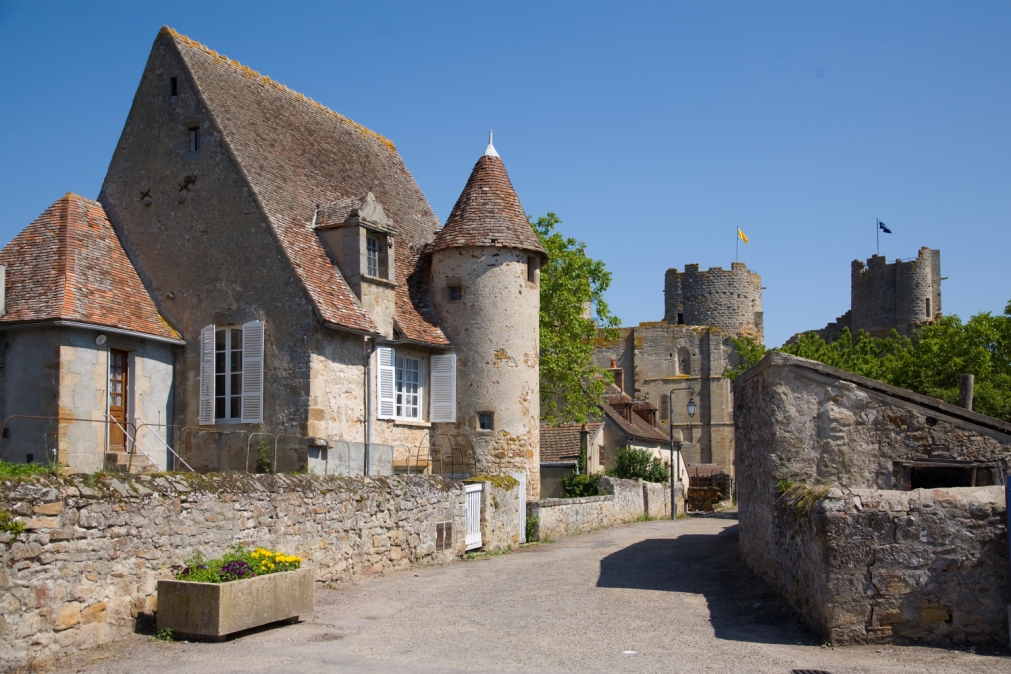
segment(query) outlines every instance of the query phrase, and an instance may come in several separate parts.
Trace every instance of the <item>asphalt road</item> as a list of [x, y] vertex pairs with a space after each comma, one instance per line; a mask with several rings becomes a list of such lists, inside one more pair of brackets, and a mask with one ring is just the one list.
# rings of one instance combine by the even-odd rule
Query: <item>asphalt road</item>
[[747, 571], [737, 557], [737, 522], [732, 512], [682, 520], [641, 523], [588, 534], [488, 558], [398, 573], [340, 590], [318, 592], [316, 614], [298, 624], [246, 633], [223, 643], [163, 643], [139, 634], [105, 648], [55, 665], [56, 671], [103, 672], [206, 672], [214, 674], [268, 672], [523, 672], [791, 672], [795, 670], [820, 670], [834, 674], [865, 672], [1001, 672], [1011, 672], [1011, 657], [941, 649], [888, 646], [824, 648], [771, 589]]

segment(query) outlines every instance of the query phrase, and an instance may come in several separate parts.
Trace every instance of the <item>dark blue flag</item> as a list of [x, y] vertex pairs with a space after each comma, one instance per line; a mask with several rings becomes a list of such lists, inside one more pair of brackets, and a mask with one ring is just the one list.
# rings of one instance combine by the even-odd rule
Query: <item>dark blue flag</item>
[[886, 227], [884, 223], [879, 221], [878, 223], [879, 229], [885, 233], [890, 234], [892, 233], [891, 230]]

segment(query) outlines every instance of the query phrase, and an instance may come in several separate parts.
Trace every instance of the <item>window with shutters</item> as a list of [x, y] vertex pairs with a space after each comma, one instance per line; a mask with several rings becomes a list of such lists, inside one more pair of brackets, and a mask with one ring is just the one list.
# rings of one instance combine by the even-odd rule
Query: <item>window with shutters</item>
[[264, 322], [254, 321], [240, 326], [207, 326], [201, 331], [200, 392], [199, 423], [203, 425], [218, 423], [262, 423], [263, 395], [263, 348]]
[[396, 416], [402, 419], [421, 420], [422, 372], [422, 361], [418, 358], [403, 356], [396, 356], [395, 360], [396, 364]]
[[221, 327], [215, 331], [215, 363], [214, 374], [215, 378], [214, 393], [215, 397], [214, 416], [216, 422], [241, 420], [242, 384], [242, 329]]

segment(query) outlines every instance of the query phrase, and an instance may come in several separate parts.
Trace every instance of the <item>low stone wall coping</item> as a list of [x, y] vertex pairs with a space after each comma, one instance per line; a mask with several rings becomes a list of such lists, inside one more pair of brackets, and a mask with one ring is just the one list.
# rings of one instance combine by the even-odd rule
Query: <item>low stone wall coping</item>
[[583, 504], [614, 500], [614, 495], [602, 495], [585, 497], [571, 498], [552, 498], [529, 502], [530, 504], [542, 508], [577, 505], [578, 504]]

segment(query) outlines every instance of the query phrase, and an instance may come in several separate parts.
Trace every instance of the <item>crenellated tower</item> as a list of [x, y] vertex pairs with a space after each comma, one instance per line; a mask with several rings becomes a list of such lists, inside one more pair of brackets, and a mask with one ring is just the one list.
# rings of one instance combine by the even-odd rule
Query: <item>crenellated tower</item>
[[761, 278], [757, 273], [748, 270], [744, 262], [733, 262], [729, 271], [716, 266], [706, 271], [700, 271], [698, 264], [685, 264], [684, 273], [675, 268], [668, 269], [665, 276], [665, 312], [664, 321], [669, 324], [681, 324], [691, 326], [713, 326], [727, 336], [740, 337], [750, 337], [760, 343], [764, 343], [764, 329]]

